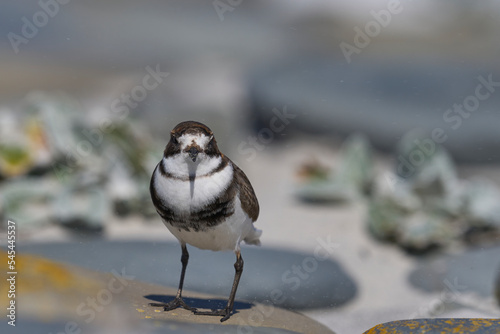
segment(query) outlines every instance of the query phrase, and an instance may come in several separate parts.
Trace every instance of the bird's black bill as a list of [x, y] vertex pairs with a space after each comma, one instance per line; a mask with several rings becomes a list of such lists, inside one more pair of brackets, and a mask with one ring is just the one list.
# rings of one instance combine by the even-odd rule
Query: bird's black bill
[[194, 147], [193, 147], [188, 150], [188, 153], [190, 157], [193, 162], [196, 162], [197, 158], [197, 157], [199, 153], [198, 149], [197, 149]]

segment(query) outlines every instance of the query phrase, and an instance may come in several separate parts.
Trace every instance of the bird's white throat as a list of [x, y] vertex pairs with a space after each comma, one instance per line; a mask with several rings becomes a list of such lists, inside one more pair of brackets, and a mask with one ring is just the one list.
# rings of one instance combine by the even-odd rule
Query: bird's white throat
[[199, 154], [195, 163], [183, 153], [182, 153], [169, 157], [165, 157], [162, 159], [162, 163], [166, 172], [178, 178], [202, 177], [210, 174], [219, 167], [222, 162], [222, 157], [210, 157], [203, 153]]

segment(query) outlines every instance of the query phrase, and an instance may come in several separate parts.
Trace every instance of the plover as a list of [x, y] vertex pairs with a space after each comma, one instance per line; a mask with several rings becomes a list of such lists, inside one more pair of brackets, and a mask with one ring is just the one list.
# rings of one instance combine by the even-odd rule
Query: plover
[[[151, 178], [150, 189], [152, 200], [160, 217], [168, 229], [180, 242], [182, 253], [181, 259], [182, 267], [177, 296], [167, 304], [152, 303], [151, 306], [162, 307], [167, 311], [180, 307], [194, 312], [195, 314], [221, 316], [221, 322], [229, 319], [234, 307], [235, 296], [243, 269], [243, 260], [240, 249], [240, 244], [243, 240], [246, 244], [260, 245], [261, 231], [255, 228], [253, 224], [259, 216], [259, 204], [251, 184], [244, 172], [219, 150], [212, 131], [204, 124], [193, 121], [187, 121], [179, 124], [172, 130], [170, 140], [165, 149], [163, 157], [155, 169]], [[183, 283], [189, 256], [186, 244], [205, 250], [220, 251], [230, 250], [235, 252], [236, 256], [234, 280], [226, 307], [220, 310], [200, 311], [187, 305], [182, 298]]]

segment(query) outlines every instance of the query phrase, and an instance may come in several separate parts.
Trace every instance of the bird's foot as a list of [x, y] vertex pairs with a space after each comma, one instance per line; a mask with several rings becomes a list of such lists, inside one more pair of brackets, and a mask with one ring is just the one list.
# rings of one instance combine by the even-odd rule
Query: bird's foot
[[195, 311], [194, 314], [197, 315], [220, 316], [221, 316], [220, 322], [223, 322], [229, 319], [231, 315], [231, 311], [230, 308], [226, 307], [226, 308], [218, 310], [206, 311]]
[[156, 307], [163, 307], [165, 312], [166, 311], [170, 311], [179, 307], [181, 307], [185, 309], [196, 313], [197, 309], [192, 307], [188, 306], [181, 297], [176, 297], [176, 298], [168, 303], [150, 303], [149, 306]]

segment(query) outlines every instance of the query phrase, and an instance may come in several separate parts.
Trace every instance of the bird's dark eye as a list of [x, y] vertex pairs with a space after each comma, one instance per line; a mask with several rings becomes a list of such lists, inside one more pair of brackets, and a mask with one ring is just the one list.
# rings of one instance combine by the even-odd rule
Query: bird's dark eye
[[174, 144], [178, 144], [178, 141], [175, 135], [172, 134], [171, 137], [171, 142]]

